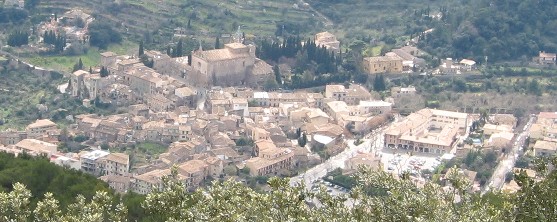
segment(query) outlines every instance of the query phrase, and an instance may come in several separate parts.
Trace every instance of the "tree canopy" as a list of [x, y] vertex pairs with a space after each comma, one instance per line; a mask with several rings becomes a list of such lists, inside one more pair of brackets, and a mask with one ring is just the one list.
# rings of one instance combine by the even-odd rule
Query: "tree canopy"
[[[557, 51], [557, 41], [554, 37], [557, 31], [557, 3], [553, 1], [521, 0], [469, 0], [459, 8], [441, 8], [440, 10], [443, 15], [440, 21], [430, 20], [422, 22], [435, 29], [424, 37], [420, 43], [426, 50], [445, 57], [468, 58], [473, 58], [477, 61], [484, 61], [486, 55], [490, 61], [517, 60], [524, 56], [529, 57], [537, 55], [538, 51]], [[424, 20], [424, 16], [420, 13], [416, 13], [417, 20]]]
[[90, 42], [91, 46], [95, 46], [105, 50], [109, 44], [114, 43], [119, 43], [122, 41], [122, 37], [120, 33], [116, 30], [114, 28], [110, 23], [103, 21], [98, 21], [96, 20], [90, 24], [88, 30], [90, 34]]
[[[4, 221], [176, 221], [557, 221], [557, 215], [557, 172], [553, 169], [549, 170], [546, 164], [538, 164], [537, 172], [545, 178], [539, 181], [528, 177], [525, 172], [521, 172], [514, 177], [521, 188], [517, 193], [511, 194], [489, 192], [484, 195], [469, 192], [472, 183], [457, 173], [447, 174], [446, 179], [453, 189], [446, 189], [432, 182], [427, 182], [420, 187], [405, 174], [398, 179], [385, 172], [361, 168], [354, 177], [352, 190], [347, 194], [332, 196], [323, 187], [317, 192], [308, 191], [304, 185], [291, 186], [288, 179], [272, 178], [259, 178], [268, 183], [269, 191], [258, 192], [240, 182], [229, 180], [223, 182], [215, 181], [207, 188], [201, 188], [191, 194], [178, 179], [176, 167], [172, 170], [172, 174], [162, 179], [162, 187], [143, 197], [139, 195], [126, 195], [122, 199], [112, 198], [112, 194], [104, 189], [94, 189], [90, 182], [68, 179], [66, 184], [58, 180], [44, 183], [33, 177], [45, 178], [63, 170], [44, 159], [32, 159], [28, 157], [21, 157], [9, 162], [14, 157], [7, 154], [0, 154], [0, 175], [4, 175], [6, 170], [17, 171], [0, 179], [11, 178], [9, 186], [0, 193], [0, 218]], [[82, 183], [81, 191], [87, 191], [87, 195], [67, 193], [68, 183]], [[71, 196], [71, 203], [58, 199]], [[551, 165], [557, 164], [557, 158], [552, 158]], [[13, 164], [21, 166], [5, 167]], [[38, 164], [36, 168], [27, 167]]]

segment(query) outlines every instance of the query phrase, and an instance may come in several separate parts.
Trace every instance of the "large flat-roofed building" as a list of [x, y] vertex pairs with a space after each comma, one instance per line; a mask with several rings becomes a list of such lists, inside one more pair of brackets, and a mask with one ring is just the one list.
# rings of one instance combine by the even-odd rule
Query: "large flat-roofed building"
[[400, 57], [396, 56], [377, 56], [375, 57], [368, 57], [364, 58], [363, 64], [363, 68], [365, 72], [369, 74], [390, 73], [401, 73], [403, 70], [403, 61]]
[[402, 121], [394, 124], [385, 132], [385, 146], [392, 148], [413, 150], [417, 152], [440, 154], [451, 153], [460, 132], [465, 132], [468, 127], [468, 115], [465, 113], [461, 113], [441, 110], [423, 109], [419, 111], [411, 114]]
[[49, 159], [51, 157], [50, 156], [56, 153], [57, 153], [57, 145], [38, 140], [34, 139], [25, 139], [15, 144], [15, 149], [19, 150], [32, 156], [46, 155]]
[[245, 80], [249, 70], [254, 66], [256, 57], [255, 54], [255, 46], [251, 45], [245, 45], [241, 43], [228, 43], [230, 44], [225, 44], [223, 49], [206, 50], [208, 51], [198, 50], [193, 52], [191, 65], [193, 69], [206, 79], [206, 82], [211, 85], [241, 85]]

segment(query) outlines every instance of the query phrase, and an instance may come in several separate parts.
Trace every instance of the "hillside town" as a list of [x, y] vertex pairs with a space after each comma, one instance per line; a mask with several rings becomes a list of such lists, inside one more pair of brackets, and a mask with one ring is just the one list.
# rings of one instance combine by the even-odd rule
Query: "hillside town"
[[[469, 137], [472, 125], [476, 126], [474, 116], [463, 113], [433, 109], [423, 109], [402, 118], [397, 117], [395, 100], [415, 96], [417, 92], [413, 87], [391, 89], [391, 96], [384, 101], [371, 94], [364, 86], [352, 83], [345, 85], [326, 85], [321, 92], [303, 91], [261, 91], [261, 82], [273, 77], [271, 66], [253, 55], [256, 46], [233, 42], [225, 45], [224, 49], [207, 50], [199, 49], [193, 52], [191, 66], [188, 57], [173, 58], [156, 51], [148, 51], [144, 54], [154, 61], [153, 69], [144, 65], [136, 55], [118, 55], [112, 52], [101, 53], [101, 64], [91, 71], [79, 70], [72, 73], [62, 92], [80, 100], [85, 107], [109, 104], [127, 108], [127, 113], [104, 116], [96, 114], [87, 114], [69, 117], [74, 123], [63, 128], [48, 119], [40, 119], [26, 127], [25, 131], [9, 130], [0, 133], [1, 150], [16, 154], [45, 155], [54, 163], [91, 174], [107, 182], [114, 189], [123, 193], [129, 191], [146, 194], [160, 186], [163, 178], [175, 168], [189, 190], [193, 190], [217, 178], [235, 178], [246, 183], [247, 177], [293, 176], [324, 163], [330, 158], [359, 146], [366, 141], [366, 135], [382, 127], [379, 145], [372, 145], [341, 160], [341, 167], [353, 172], [362, 164], [397, 174], [410, 170], [418, 179], [422, 169], [434, 170], [441, 157], [449, 159], [456, 155], [465, 155], [466, 149], [489, 148], [499, 152], [513, 142], [516, 120], [513, 116], [495, 115], [483, 125], [483, 134], [491, 137], [478, 143]], [[118, 147], [130, 147], [145, 142], [164, 144], [168, 150], [147, 161], [132, 161], [129, 153], [118, 152]], [[64, 152], [58, 148], [62, 139], [69, 136], [84, 138], [80, 145], [86, 148], [76, 152]], [[540, 140], [534, 144], [535, 155], [548, 155], [556, 149], [552, 141]], [[532, 129], [537, 129], [534, 139], [549, 138], [551, 125], [543, 121], [533, 125]], [[420, 165], [404, 165], [400, 155], [413, 152], [418, 158], [423, 152], [424, 160], [415, 160]], [[334, 51], [336, 42], [329, 35], [317, 34], [321, 41]], [[393, 63], [396, 70], [410, 69]], [[369, 63], [369, 67], [387, 67]], [[406, 55], [402, 49], [392, 51], [397, 52]], [[107, 70], [109, 75], [101, 74], [101, 70]], [[541, 113], [540, 120], [548, 115]], [[254, 86], [249, 88], [239, 84]]]

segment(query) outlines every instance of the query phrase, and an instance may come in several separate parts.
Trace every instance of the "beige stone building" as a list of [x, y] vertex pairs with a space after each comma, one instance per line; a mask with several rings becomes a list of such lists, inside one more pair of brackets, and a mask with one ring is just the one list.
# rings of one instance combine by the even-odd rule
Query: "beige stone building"
[[329, 32], [323, 32], [315, 34], [314, 40], [316, 45], [320, 47], [324, 47], [328, 50], [335, 53], [339, 53], [340, 51], [340, 41], [337, 40], [336, 36]]
[[459, 132], [465, 132], [468, 127], [468, 115], [464, 113], [453, 112], [440, 110], [424, 109], [411, 114], [402, 121], [394, 124], [385, 132], [385, 146], [391, 148], [412, 150], [418, 152], [441, 154], [450, 153], [453, 151]]
[[116, 54], [112, 52], [108, 51], [100, 54], [101, 56], [101, 66], [107, 67], [111, 67], [115, 66], [115, 65], [117, 61], [117, 54]]
[[84, 86], [83, 80], [86, 75], [90, 74], [89, 72], [81, 70], [78, 70], [70, 74], [70, 82], [68, 87], [71, 92], [72, 97], [82, 97]]
[[394, 98], [399, 98], [405, 96], [412, 96], [416, 95], [416, 89], [414, 86], [410, 86], [408, 87], [392, 87], [391, 90], [391, 96]]
[[496, 133], [507, 132], [511, 132], [513, 131], [513, 127], [509, 125], [498, 125], [490, 124], [486, 124], [483, 126], [483, 130], [484, 134], [489, 135], [495, 134]]
[[350, 158], [345, 161], [345, 169], [348, 170], [357, 170], [361, 166], [369, 167], [370, 169], [377, 170], [382, 170], [382, 168], [381, 159], [370, 153], [359, 153], [354, 156], [354, 157]]
[[292, 150], [285, 148], [278, 148], [274, 145], [272, 141], [258, 141], [256, 144], [256, 153], [257, 157], [252, 158], [246, 161], [245, 167], [248, 167], [250, 171], [250, 175], [255, 176], [277, 175], [282, 170], [290, 170], [293, 165], [293, 161], [294, 153]]
[[248, 70], [252, 69], [255, 63], [255, 46], [251, 45], [245, 45], [241, 43], [228, 43], [230, 44], [225, 44], [223, 49], [207, 50], [208, 51], [198, 50], [193, 52], [191, 65], [194, 71], [200, 73], [206, 80], [207, 84], [214, 85], [239, 85], [245, 82]]
[[122, 153], [110, 153], [110, 154], [100, 159], [104, 172], [103, 174], [106, 175], [125, 176], [128, 175], [130, 166], [129, 159], [129, 155]]
[[548, 157], [554, 155], [556, 155], [555, 154], [557, 150], [557, 142], [546, 141], [540, 140], [541, 141], [536, 141], [533, 148], [534, 152], [534, 156], [539, 157]]
[[356, 105], [360, 103], [360, 101], [367, 100], [371, 100], [372, 96], [370, 92], [364, 87], [360, 85], [354, 84], [350, 84], [348, 89], [341, 85], [327, 85], [325, 91], [325, 98], [328, 98], [344, 102], [348, 105]]
[[547, 65], [555, 65], [557, 61], [557, 54], [555, 53], [548, 53], [540, 50], [539, 55], [537, 58], [537, 62], [538, 64]]
[[25, 139], [15, 144], [15, 149], [19, 150], [32, 156], [36, 156], [45, 155], [46, 157], [50, 157], [52, 155], [57, 153], [57, 145], [34, 139]]
[[403, 61], [400, 57], [396, 56], [377, 56], [375, 57], [368, 57], [364, 58], [363, 63], [363, 68], [365, 72], [369, 74], [390, 73], [401, 73], [403, 70], [403, 65], [402, 61]]
[[0, 132], [0, 144], [8, 146], [9, 145], [13, 145], [26, 138], [27, 138], [27, 133], [23, 131], [17, 131], [8, 129], [8, 130]]
[[31, 124], [29, 124], [26, 128], [27, 138], [32, 139], [41, 139], [46, 136], [48, 136], [49, 132], [57, 131], [58, 129], [57, 125], [53, 122], [48, 119], [40, 119]]

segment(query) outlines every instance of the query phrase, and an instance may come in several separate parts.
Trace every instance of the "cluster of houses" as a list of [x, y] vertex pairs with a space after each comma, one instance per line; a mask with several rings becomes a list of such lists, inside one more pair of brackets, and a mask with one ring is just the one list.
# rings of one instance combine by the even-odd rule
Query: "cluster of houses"
[[383, 56], [379, 56], [367, 57], [363, 59], [362, 67], [365, 72], [369, 74], [390, 73], [407, 73], [414, 72], [414, 70], [425, 67], [426, 63], [424, 59], [417, 57], [422, 54], [418, 48], [411, 46], [405, 46], [400, 48], [394, 49]]
[[24, 153], [33, 156], [44, 156], [52, 162], [65, 167], [90, 173], [96, 176], [119, 176], [128, 175], [130, 166], [129, 155], [122, 153], [113, 153], [99, 149], [88, 151], [82, 151], [78, 153], [63, 153], [58, 150], [62, 131], [55, 123], [47, 119], [40, 119], [28, 125], [25, 130], [20, 131], [14, 130], [8, 130], [0, 132], [0, 151], [15, 154], [16, 156]]
[[533, 150], [533, 155], [537, 157], [546, 157], [551, 156], [557, 153], [557, 113], [553, 112], [541, 112], [538, 116], [536, 122], [530, 127], [529, 132], [529, 143]]
[[70, 10], [59, 16], [57, 15], [52, 15], [48, 21], [43, 22], [39, 25], [37, 30], [40, 35], [43, 35], [43, 33], [52, 32], [57, 35], [63, 34], [68, 42], [71, 44], [73, 42], [88, 42], [89, 38], [88, 28], [89, 24], [95, 20], [94, 17], [80, 9], [75, 8]]
[[[121, 78], [122, 83], [114, 82], [110, 85], [126, 86], [130, 92], [129, 102], [138, 104], [129, 105], [126, 113], [104, 116], [89, 114], [74, 116], [75, 122], [67, 128], [68, 135], [80, 135], [89, 139], [83, 143], [91, 150], [77, 153], [62, 153], [57, 150], [61, 131], [51, 120], [41, 120], [29, 125], [25, 131], [8, 131], [0, 133], [0, 141], [5, 145], [2, 149], [7, 152], [47, 156], [55, 163], [88, 172], [108, 182], [111, 187], [121, 192], [133, 191], [144, 194], [160, 187], [164, 176], [169, 175], [175, 167], [179, 177], [189, 189], [195, 189], [211, 179], [233, 176], [225, 173], [225, 168], [248, 169], [251, 176], [291, 175], [295, 167], [314, 165], [323, 160], [312, 152], [312, 147], [319, 146], [332, 156], [344, 150], [344, 137], [353, 133], [365, 133], [375, 127], [379, 118], [383, 122], [388, 120], [383, 117], [391, 112], [391, 103], [375, 100], [367, 89], [359, 85], [328, 85], [324, 94], [303, 91], [289, 92], [263, 92], [248, 88], [226, 87], [213, 87], [207, 91], [180, 85], [174, 78], [151, 71], [145, 72], [138, 78], [133, 73], [146, 68], [137, 62], [135, 67], [127, 69], [121, 63], [107, 78], [81, 70], [73, 73], [68, 91], [71, 95], [84, 98], [84, 94], [92, 98], [97, 95], [104, 100], [102, 84]], [[143, 142], [153, 142], [168, 145], [168, 150], [143, 165], [131, 166], [128, 154], [110, 152], [96, 148], [105, 143], [112, 147], [128, 147]], [[192, 95], [191, 101], [200, 100], [199, 106], [192, 106], [190, 102], [178, 103], [171, 101], [168, 107], [141, 99], [141, 97], [172, 95], [172, 88], [176, 97], [180, 93]], [[298, 142], [297, 130], [307, 138], [307, 145], [301, 147]], [[142, 85], [149, 79], [156, 79], [159, 85]], [[123, 72], [119, 77], [116, 72]]]

